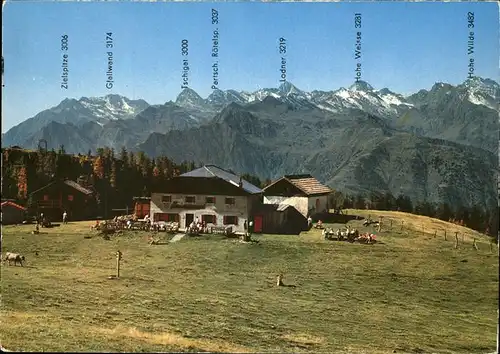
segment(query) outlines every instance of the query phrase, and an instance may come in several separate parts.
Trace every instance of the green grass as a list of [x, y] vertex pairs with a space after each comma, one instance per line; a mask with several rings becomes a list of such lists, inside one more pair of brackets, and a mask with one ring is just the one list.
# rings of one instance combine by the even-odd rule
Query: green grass
[[[2, 265], [2, 303], [0, 340], [8, 350], [37, 351], [164, 351], [287, 352], [396, 352], [483, 353], [492, 352], [496, 346], [498, 290], [498, 260], [496, 248], [491, 254], [488, 243], [479, 241], [479, 251], [474, 250], [469, 242], [454, 250], [454, 241], [397, 228], [381, 232], [374, 246], [322, 240], [318, 229], [298, 236], [263, 235], [254, 237], [259, 244], [245, 244], [218, 236], [187, 237], [176, 243], [153, 246], [147, 244], [147, 232], [129, 232], [106, 241], [98, 236], [85, 240], [90, 222], [70, 224], [43, 231], [48, 233], [37, 235], [29, 234], [34, 226], [8, 226], [3, 228], [3, 250], [23, 253], [28, 258], [25, 268]], [[115, 253], [119, 248], [123, 253], [121, 280], [107, 280], [108, 276], [115, 273]], [[276, 274], [284, 273], [284, 282], [297, 287], [275, 287]], [[360, 220], [349, 224], [360, 225]]]

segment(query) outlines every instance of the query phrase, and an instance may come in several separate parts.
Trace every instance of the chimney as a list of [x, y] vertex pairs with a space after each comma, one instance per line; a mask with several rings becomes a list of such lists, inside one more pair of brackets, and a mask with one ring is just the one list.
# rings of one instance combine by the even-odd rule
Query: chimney
[[239, 187], [242, 188], [243, 186], [243, 181], [241, 176], [239, 182]]

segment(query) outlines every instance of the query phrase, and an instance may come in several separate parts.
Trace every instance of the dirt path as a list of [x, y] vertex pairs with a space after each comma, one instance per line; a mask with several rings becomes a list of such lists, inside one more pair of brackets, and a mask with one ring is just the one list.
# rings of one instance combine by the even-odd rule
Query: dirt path
[[185, 235], [186, 234], [180, 233], [176, 234], [170, 241], [170, 243], [176, 242], [182, 239]]

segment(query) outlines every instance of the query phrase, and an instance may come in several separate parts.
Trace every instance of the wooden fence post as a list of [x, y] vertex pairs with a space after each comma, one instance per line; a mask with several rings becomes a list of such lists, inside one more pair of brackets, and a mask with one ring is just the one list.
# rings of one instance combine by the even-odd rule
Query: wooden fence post
[[116, 264], [117, 278], [121, 277], [120, 276], [120, 261], [122, 257], [122, 253], [118, 250], [116, 253]]
[[404, 220], [402, 220], [401, 225], [401, 231], [403, 231]]
[[455, 236], [455, 247], [453, 248], [457, 249], [458, 247], [458, 236], [456, 231]]
[[437, 236], [437, 230], [435, 230], [434, 234], [434, 238], [438, 237]]
[[390, 223], [390, 228], [392, 229], [393, 220], [391, 218]]
[[444, 239], [446, 242], [447, 238], [447, 231], [445, 228], [444, 233]]
[[464, 239], [465, 235], [463, 232], [462, 237], [462, 242], [464, 242]]
[[284, 274], [279, 274], [277, 277], [277, 286], [283, 286], [283, 281], [282, 283], [283, 275]]
[[476, 250], [478, 250], [478, 247], [476, 243], [476, 238], [474, 238], [473, 241], [473, 248]]

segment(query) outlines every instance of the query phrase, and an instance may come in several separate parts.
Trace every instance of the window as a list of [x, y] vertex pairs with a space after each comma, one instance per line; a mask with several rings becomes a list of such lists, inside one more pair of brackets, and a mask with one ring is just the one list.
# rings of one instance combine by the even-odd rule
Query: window
[[179, 221], [179, 214], [161, 213], [155, 213], [153, 217], [153, 219], [155, 222], [162, 221], [168, 222]]
[[193, 196], [186, 196], [185, 199], [185, 203], [195, 203], [195, 197]]
[[214, 215], [204, 214], [206, 215], [202, 215], [202, 222], [205, 222], [207, 224], [211, 223], [212, 224], [216, 224], [216, 216]]
[[179, 222], [179, 214], [174, 214], [170, 213], [168, 214], [167, 215], [167, 221], [170, 222]]
[[215, 197], [206, 197], [206, 204], [215, 204]]
[[226, 197], [225, 200], [225, 204], [228, 205], [233, 205], [237, 204], [235, 202], [235, 198], [233, 197]]
[[224, 216], [223, 221], [225, 226], [226, 225], [238, 225], [238, 217], [236, 216]]
[[73, 195], [68, 195], [68, 201], [73, 201]]
[[48, 201], [49, 199], [49, 195], [44, 195], [43, 199], [44, 201]]
[[171, 203], [172, 199], [172, 196], [170, 195], [165, 195], [163, 196], [162, 197], [162, 203]]
[[162, 221], [167, 221], [168, 215], [167, 213], [155, 213], [153, 217], [153, 219], [155, 222]]

